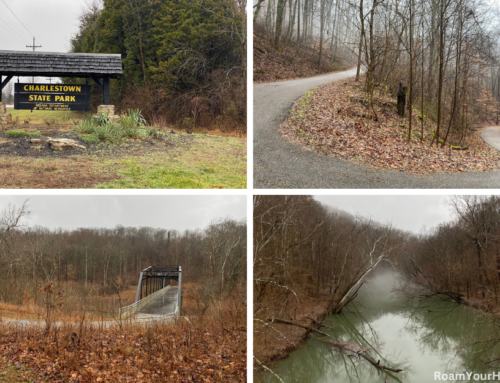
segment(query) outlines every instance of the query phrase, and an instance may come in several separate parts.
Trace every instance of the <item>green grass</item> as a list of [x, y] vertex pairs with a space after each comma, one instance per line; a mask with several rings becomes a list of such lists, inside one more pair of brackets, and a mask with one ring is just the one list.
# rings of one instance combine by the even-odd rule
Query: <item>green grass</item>
[[51, 111], [41, 111], [19, 110], [7, 109], [7, 113], [12, 115], [13, 120], [17, 118], [21, 124], [25, 121], [30, 120], [30, 124], [43, 124], [47, 121], [53, 120], [56, 123], [73, 123], [73, 119], [74, 120], [83, 118], [85, 114], [81, 112], [73, 112]]
[[109, 166], [119, 168], [118, 179], [97, 186], [102, 189], [130, 188], [178, 189], [194, 188], [198, 189], [231, 188], [237, 189], [246, 188], [246, 140], [242, 139], [204, 136], [196, 136], [195, 141], [189, 149], [166, 154], [154, 154], [141, 157], [133, 157], [117, 160], [107, 161], [105, 166]]
[[35, 132], [29, 132], [18, 130], [10, 130], [5, 132], [5, 136], [10, 138], [27, 137], [40, 137], [42, 136], [40, 132], [39, 131]]
[[80, 140], [88, 144], [98, 144], [100, 143], [100, 139], [98, 135], [94, 134], [82, 134], [78, 135], [78, 137]]

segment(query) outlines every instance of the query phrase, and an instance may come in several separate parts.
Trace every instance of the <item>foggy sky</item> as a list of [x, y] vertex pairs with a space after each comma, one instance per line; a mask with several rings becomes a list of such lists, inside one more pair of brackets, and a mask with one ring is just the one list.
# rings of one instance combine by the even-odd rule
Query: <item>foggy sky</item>
[[0, 213], [10, 203], [20, 207], [26, 199], [30, 199], [29, 204], [33, 213], [31, 217], [26, 223], [30, 226], [38, 225], [50, 228], [76, 229], [86, 227], [95, 227], [112, 228], [119, 224], [126, 227], [140, 227], [144, 226], [182, 231], [188, 229], [205, 228], [212, 220], [229, 217], [237, 220], [246, 219], [246, 196], [78, 196], [0, 196]]
[[[37, 52], [68, 52], [70, 48], [69, 39], [78, 32], [79, 16], [84, 8], [85, 0], [0, 0], [0, 50], [29, 51], [34, 50], [25, 46], [33, 43], [33, 34], [36, 39], [36, 45], [42, 45], [42, 48], [36, 48]], [[4, 1], [8, 6], [32, 34], [30, 34], [5, 6]], [[49, 83], [44, 77], [34, 78], [38, 83]], [[27, 81], [22, 76], [20, 82]]]
[[410, 231], [417, 234], [425, 227], [429, 229], [441, 223], [451, 220], [453, 217], [451, 210], [444, 202], [450, 197], [444, 196], [359, 196], [314, 196], [315, 199], [322, 203], [345, 211], [354, 215], [358, 214], [365, 217], [371, 217], [372, 219], [381, 223], [391, 223], [396, 228]]

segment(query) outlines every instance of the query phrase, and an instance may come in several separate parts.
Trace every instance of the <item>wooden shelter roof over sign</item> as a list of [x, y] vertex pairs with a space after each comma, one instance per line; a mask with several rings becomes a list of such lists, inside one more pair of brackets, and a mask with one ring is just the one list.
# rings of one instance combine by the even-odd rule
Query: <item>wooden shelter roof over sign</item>
[[0, 50], [0, 75], [7, 76], [36, 76], [59, 77], [86, 77], [90, 76], [101, 77], [116, 77], [123, 74], [121, 56], [120, 54], [67, 53], [35, 52], [25, 51], [8, 51]]

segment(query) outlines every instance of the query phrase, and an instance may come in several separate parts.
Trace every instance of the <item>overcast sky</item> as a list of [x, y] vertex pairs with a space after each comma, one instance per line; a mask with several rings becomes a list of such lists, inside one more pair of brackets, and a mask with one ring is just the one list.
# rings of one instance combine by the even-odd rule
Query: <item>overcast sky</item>
[[[33, 36], [36, 37], [36, 45], [43, 45], [36, 51], [57, 52], [68, 52], [70, 39], [78, 30], [78, 18], [84, 6], [84, 0], [0, 0], [0, 50], [13, 50], [20, 51], [33, 50], [25, 46], [32, 45]], [[10, 12], [8, 8], [12, 10], [15, 16]]]
[[424, 226], [428, 229], [453, 218], [451, 210], [444, 202], [450, 197], [444, 196], [315, 196], [314, 198], [326, 205], [332, 206], [338, 209], [343, 210], [354, 215], [359, 214], [366, 217], [371, 217], [372, 219], [381, 223], [392, 223], [394, 227], [410, 231], [419, 234]]
[[101, 227], [112, 228], [118, 225], [133, 227], [149, 226], [155, 228], [173, 229], [181, 231], [188, 229], [205, 228], [213, 219], [230, 217], [237, 220], [246, 219], [246, 196], [0, 196], [0, 212], [10, 203], [20, 207], [26, 199], [30, 199], [29, 204], [33, 213], [27, 224], [31, 226], [38, 225], [51, 228], [76, 229], [82, 227]]
[[[36, 51], [55, 52], [68, 52], [70, 48], [69, 39], [78, 32], [79, 18], [86, 0], [0, 0], [0, 50], [30, 51], [34, 50], [25, 46], [33, 44], [33, 37], [36, 37], [36, 45], [42, 45], [42, 49], [37, 47]], [[39, 77], [36, 82], [49, 83], [45, 78]], [[13, 15], [8, 8], [12, 9]]]

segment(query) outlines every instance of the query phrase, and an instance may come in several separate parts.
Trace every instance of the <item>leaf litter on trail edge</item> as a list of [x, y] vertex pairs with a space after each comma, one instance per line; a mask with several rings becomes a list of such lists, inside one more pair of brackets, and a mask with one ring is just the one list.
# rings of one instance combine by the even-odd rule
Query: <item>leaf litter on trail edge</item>
[[412, 142], [408, 142], [408, 120], [398, 116], [394, 98], [384, 90], [378, 89], [374, 97], [375, 107], [378, 117], [378, 123], [373, 117], [368, 106], [368, 99], [364, 91], [364, 84], [351, 79], [325, 85], [307, 93], [295, 102], [288, 118], [279, 128], [284, 138], [305, 148], [329, 156], [350, 161], [362, 166], [384, 169], [398, 170], [418, 174], [451, 173], [470, 171], [490, 171], [500, 169], [500, 153], [481, 139], [479, 130], [470, 132], [465, 143], [460, 144], [468, 150], [452, 150], [450, 144], [455, 145], [453, 136], [444, 148], [429, 145], [436, 125], [426, 119], [424, 123], [423, 143], [420, 142], [421, 122], [417, 110], [413, 111], [413, 123]]

